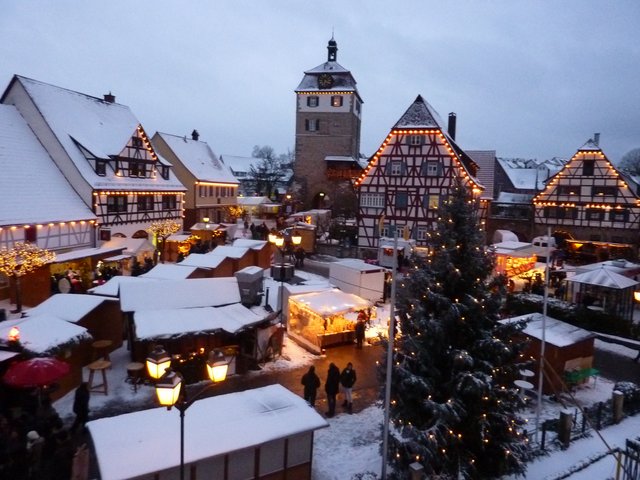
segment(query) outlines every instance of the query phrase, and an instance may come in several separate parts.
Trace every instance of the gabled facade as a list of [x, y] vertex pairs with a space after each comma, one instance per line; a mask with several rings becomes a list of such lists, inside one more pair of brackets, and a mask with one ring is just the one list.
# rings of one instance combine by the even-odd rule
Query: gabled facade
[[438, 113], [420, 95], [395, 125], [355, 184], [359, 199], [358, 232], [360, 247], [377, 247], [380, 229], [383, 237], [391, 234], [390, 226], [394, 226], [415, 240], [418, 246], [426, 245], [428, 231], [432, 230], [437, 220], [437, 209], [447, 198], [452, 188], [460, 180], [478, 200], [483, 188], [475, 178], [477, 166], [467, 154], [460, 149], [443, 126]]
[[169, 165], [159, 160], [142, 126], [127, 106], [115, 103], [115, 98], [110, 94], [101, 99], [15, 75], [0, 99], [0, 103], [14, 105], [24, 118], [61, 172], [83, 201], [97, 215], [98, 235], [99, 241], [108, 241], [112, 236], [135, 237], [148, 237], [146, 230], [153, 221], [167, 218], [182, 222], [184, 187], [174, 176]]
[[304, 77], [296, 89], [296, 139], [295, 148], [294, 179], [301, 197], [294, 200], [302, 202], [304, 208], [328, 208], [336, 203], [355, 200], [351, 187], [352, 181], [360, 175], [362, 168], [359, 162], [360, 154], [360, 144], [362, 100], [356, 87], [356, 82], [350, 71], [346, 69], [337, 62], [337, 53], [338, 49], [336, 41], [332, 38], [328, 44], [328, 54], [327, 61], [316, 67], [304, 72]]
[[61, 173], [16, 108], [10, 105], [0, 105], [0, 201], [0, 247], [12, 248], [16, 242], [29, 242], [54, 252], [95, 246], [95, 224], [97, 217], [76, 193]]
[[550, 179], [544, 190], [534, 197], [535, 225], [537, 235], [544, 235], [549, 227], [552, 232], [567, 232], [575, 239], [596, 242], [605, 242], [617, 244], [628, 244], [637, 247], [640, 222], [640, 199], [605, 155], [596, 141], [590, 140], [581, 147], [560, 172]]
[[205, 218], [209, 218], [211, 222], [218, 223], [228, 221], [226, 207], [237, 206], [238, 187], [239, 183], [230, 170], [214, 153], [206, 142], [199, 141], [198, 132], [194, 130], [191, 138], [157, 132], [152, 139], [152, 144], [158, 153], [172, 165], [176, 176], [187, 189], [184, 201], [184, 230], [186, 231]]

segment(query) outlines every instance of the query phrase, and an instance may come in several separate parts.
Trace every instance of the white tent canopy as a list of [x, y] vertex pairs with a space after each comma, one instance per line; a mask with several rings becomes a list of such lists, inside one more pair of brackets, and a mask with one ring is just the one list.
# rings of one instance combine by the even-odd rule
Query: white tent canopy
[[580, 283], [614, 289], [623, 289], [635, 286], [639, 282], [614, 272], [608, 269], [603, 266], [602, 268], [585, 272], [574, 276], [568, 279], [569, 282]]
[[307, 307], [321, 316], [329, 316], [342, 314], [351, 311], [373, 307], [371, 302], [356, 295], [343, 292], [338, 289], [332, 289], [319, 292], [297, 295], [290, 297], [290, 300], [306, 305]]

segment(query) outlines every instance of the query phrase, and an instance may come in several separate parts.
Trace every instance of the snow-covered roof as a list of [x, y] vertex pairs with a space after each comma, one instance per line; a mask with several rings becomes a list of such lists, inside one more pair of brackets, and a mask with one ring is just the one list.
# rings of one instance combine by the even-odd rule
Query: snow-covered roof
[[153, 178], [140, 178], [116, 175], [114, 170], [108, 168], [106, 176], [99, 176], [79, 148], [78, 143], [98, 158], [107, 159], [120, 154], [135, 133], [140, 123], [128, 107], [114, 102], [109, 102], [101, 99], [17, 75], [13, 78], [24, 87], [39, 111], [82, 176], [94, 189], [110, 188], [114, 189], [147, 190], [164, 191], [168, 190], [185, 191], [184, 187], [171, 172], [167, 181], [160, 174]]
[[38, 355], [46, 354], [60, 346], [75, 342], [87, 341], [92, 339], [86, 328], [77, 325], [52, 315], [47, 314], [44, 314], [33, 317], [27, 317], [14, 320], [8, 320], [0, 323], [0, 338], [4, 339], [8, 338], [9, 331], [14, 325], [20, 330], [20, 345], [26, 350]]
[[123, 254], [136, 255], [143, 252], [153, 252], [155, 248], [149, 239], [143, 238], [132, 238], [112, 237], [110, 240], [102, 244], [102, 248], [124, 248]]
[[500, 192], [497, 198], [493, 203], [498, 203], [521, 204], [528, 204], [526, 205], [532, 204], [533, 194], [522, 193]]
[[591, 270], [574, 276], [567, 279], [568, 282], [588, 284], [613, 289], [624, 289], [637, 286], [639, 282], [614, 272], [603, 266], [599, 269]]
[[592, 338], [595, 338], [595, 334], [591, 332], [575, 326], [547, 316], [546, 321], [541, 313], [532, 313], [502, 320], [501, 322], [517, 322], [523, 320], [528, 320], [527, 325], [523, 331], [525, 334], [537, 339], [541, 340], [543, 336], [543, 322], [544, 324], [544, 333], [545, 341], [558, 347], [563, 347], [572, 345], [578, 342]]
[[256, 266], [248, 266], [244, 268], [235, 272], [236, 274], [240, 273], [241, 274], [253, 275], [261, 272], [264, 273], [264, 269], [262, 267]]
[[162, 139], [173, 152], [187, 170], [199, 181], [218, 182], [233, 184], [239, 183], [228, 166], [221, 162], [206, 142], [194, 140], [185, 136], [178, 136], [159, 132], [155, 134]]
[[211, 251], [205, 255], [227, 257], [235, 259], [241, 259], [246, 255], [250, 248], [244, 247], [226, 245], [222, 245], [215, 248]]
[[252, 196], [250, 197], [238, 197], [237, 200], [238, 205], [251, 206], [255, 206], [265, 204], [274, 204], [268, 197], [262, 196]]
[[545, 160], [514, 158], [497, 158], [498, 163], [505, 173], [513, 186], [518, 189], [537, 191], [542, 190], [545, 186], [546, 181], [561, 170], [566, 163], [566, 159], [555, 157], [554, 158]]
[[183, 265], [182, 263], [178, 264], [165, 264], [159, 263], [150, 270], [139, 277], [168, 280], [180, 280], [187, 279], [196, 269], [196, 267]]
[[[276, 384], [260, 388], [205, 398], [193, 403], [184, 417], [184, 463], [190, 463], [231, 452], [258, 446], [274, 440], [293, 436], [328, 426], [327, 421], [302, 398], [280, 385]], [[154, 408], [122, 415], [103, 418], [89, 422], [87, 426], [92, 439], [102, 480], [112, 480], [137, 477], [177, 467], [180, 462], [178, 448], [167, 448], [167, 441], [180, 438], [180, 422], [178, 409]]]
[[241, 238], [235, 239], [232, 245], [234, 247], [248, 248], [254, 250], [262, 250], [270, 242], [262, 240], [256, 240]]
[[105, 302], [112, 302], [116, 301], [115, 299], [93, 295], [83, 295], [55, 294], [33, 308], [29, 309], [26, 313], [28, 317], [34, 317], [42, 315], [51, 315], [70, 322], [76, 323]]
[[345, 156], [329, 155], [324, 157], [324, 160], [328, 162], [347, 162], [354, 163], [352, 162], [358, 163], [356, 158], [352, 156]]
[[365, 262], [359, 259], [345, 259], [335, 262], [331, 263], [330, 265], [340, 265], [362, 272], [372, 272], [385, 271], [386, 269], [377, 265], [373, 265]]
[[298, 303], [303, 304], [316, 313], [322, 316], [328, 316], [341, 314], [347, 312], [369, 307], [373, 306], [371, 302], [354, 294], [346, 293], [338, 289], [332, 289], [319, 292], [292, 296], [289, 298]]
[[589, 271], [599, 269], [603, 267], [613, 272], [628, 276], [634, 275], [640, 271], [640, 264], [634, 263], [624, 259], [618, 259], [616, 260], [609, 260], [576, 267], [575, 274], [580, 274]]
[[120, 292], [121, 308], [123, 312], [135, 312], [147, 310], [154, 310], [184, 308], [190, 308], [225, 305], [240, 302], [240, 294], [236, 277], [225, 277], [224, 278], [173, 280], [156, 281], [151, 279], [140, 279], [136, 282], [125, 282], [120, 285]]
[[435, 109], [419, 94], [416, 99], [409, 107], [392, 128], [437, 128], [444, 132], [445, 132], [444, 123]]
[[[135, 283], [141, 280], [137, 277], [118, 275], [113, 277], [103, 284], [89, 289], [88, 292], [100, 296], [119, 297], [121, 285], [127, 283]], [[158, 281], [147, 277], [146, 280], [151, 281]]]
[[134, 320], [136, 327], [136, 337], [141, 340], [163, 339], [176, 337], [186, 334], [193, 334], [223, 330], [232, 334], [236, 333], [248, 327], [263, 321], [264, 317], [258, 315], [240, 303], [219, 307], [208, 307], [183, 309], [170, 309], [139, 311], [134, 314]]
[[0, 202], [0, 225], [22, 225], [89, 220], [96, 220], [96, 216], [77, 194], [62, 174], [27, 124], [16, 108], [11, 105], [0, 105], [0, 164], [2, 172], [0, 176], [0, 188], [2, 192], [2, 202]]
[[121, 247], [115, 247], [89, 248], [73, 250], [72, 251], [60, 254], [57, 254], [55, 260], [51, 263], [61, 263], [83, 258], [95, 256], [100, 255], [105, 255], [110, 253], [117, 254], [121, 254], [124, 247], [120, 246]]
[[214, 269], [224, 262], [224, 260], [228, 257], [224, 256], [219, 256], [204, 254], [191, 253], [180, 262], [179, 261], [178, 265], [187, 267], [200, 268]]

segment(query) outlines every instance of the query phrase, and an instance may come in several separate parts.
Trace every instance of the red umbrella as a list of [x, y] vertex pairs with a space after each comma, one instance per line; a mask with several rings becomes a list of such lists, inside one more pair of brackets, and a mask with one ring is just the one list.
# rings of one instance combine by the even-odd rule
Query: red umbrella
[[58, 380], [67, 374], [70, 370], [69, 364], [52, 357], [38, 357], [11, 364], [3, 377], [4, 382], [10, 386], [22, 388], [31, 388], [47, 386]]

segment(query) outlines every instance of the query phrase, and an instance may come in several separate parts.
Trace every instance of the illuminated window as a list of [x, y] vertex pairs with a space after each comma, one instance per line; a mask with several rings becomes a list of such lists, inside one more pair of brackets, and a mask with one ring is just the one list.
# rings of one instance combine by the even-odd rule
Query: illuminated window
[[559, 195], [574, 195], [579, 193], [580, 186], [566, 185], [558, 185], [557, 190]]
[[606, 196], [615, 197], [617, 196], [618, 188], [613, 186], [596, 186], [592, 187], [592, 196]]
[[425, 194], [423, 197], [423, 206], [431, 210], [436, 210], [439, 208], [440, 202], [440, 196], [437, 194]]
[[341, 107], [343, 104], [343, 97], [341, 96], [332, 96], [331, 99], [331, 105], [334, 107]]
[[319, 97], [315, 96], [308, 96], [307, 99], [307, 106], [310, 107], [317, 107], [319, 104]]

